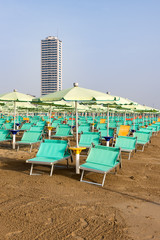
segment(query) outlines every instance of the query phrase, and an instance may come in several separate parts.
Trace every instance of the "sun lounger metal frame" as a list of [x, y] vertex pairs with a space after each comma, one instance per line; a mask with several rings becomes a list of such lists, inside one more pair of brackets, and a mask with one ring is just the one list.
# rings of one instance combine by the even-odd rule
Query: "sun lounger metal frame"
[[[142, 151], [143, 153], [145, 146], [149, 144], [151, 140], [150, 141], [151, 136], [150, 138], [150, 133], [147, 133], [142, 131], [138, 131], [136, 132], [132, 135], [137, 137], [137, 147], [138, 145], [142, 146], [142, 149], [141, 150], [137, 149], [137, 151]], [[144, 135], [146, 135], [144, 134], [148, 135], [149, 139], [148, 137], [148, 141], [144, 142], [140, 142], [137, 136], [136, 136], [138, 133]]]
[[[39, 140], [34, 142], [29, 142], [25, 141], [27, 142], [22, 142], [20, 141], [16, 142], [17, 147], [17, 151], [19, 151], [20, 147], [20, 145], [29, 145], [30, 147], [30, 151], [28, 152], [31, 152], [33, 148], [34, 143], [35, 144], [36, 144], [40, 143], [39, 144], [43, 141], [42, 134], [44, 133], [40, 132], [37, 132], [37, 133], [41, 133], [39, 136]], [[29, 131], [25, 132], [23, 133], [25, 134], [29, 132]], [[36, 133], [36, 132], [32, 132], [32, 133]]]
[[[80, 181], [83, 182], [91, 184], [96, 185], [103, 187], [104, 185], [105, 180], [106, 176], [106, 174], [112, 171], [113, 170], [115, 170], [115, 175], [117, 172], [117, 168], [119, 165], [119, 168], [122, 168], [121, 150], [120, 148], [115, 148], [117, 149], [119, 149], [119, 153], [116, 160], [117, 164], [116, 164], [108, 169], [107, 171], [103, 171], [101, 170], [95, 169], [84, 167], [83, 168], [83, 164], [79, 166], [81, 167], [80, 168], [82, 171]], [[99, 174], [104, 174], [103, 178], [102, 183], [93, 182], [89, 181], [83, 180], [84, 175], [84, 171], [90, 172], [101, 173]], [[102, 148], [104, 147], [109, 149], [109, 148], [111, 149], [116, 149], [111, 147], [101, 146]], [[92, 148], [95, 148], [100, 146], [92, 146]], [[92, 150], [91, 148], [90, 151]]]
[[[67, 142], [67, 145], [65, 149], [63, 158], [62, 158], [55, 160], [53, 159], [55, 158], [47, 157], [45, 158], [44, 156], [45, 159], [48, 158], [48, 160], [51, 160], [47, 162], [46, 161], [42, 162], [44, 161], [40, 161], [32, 160], [33, 159], [26, 160], [26, 163], [31, 163], [30, 175], [41, 175], [37, 173], [33, 173], [33, 170], [34, 164], [39, 165], [44, 165], [51, 166], [50, 175], [51, 176], [52, 176], [54, 168], [54, 166], [55, 164], [60, 162], [64, 160], [67, 160], [67, 169], [69, 165], [68, 161], [70, 157], [71, 158], [71, 162], [73, 161], [72, 156], [72, 154], [70, 150], [69, 149], [69, 145]], [[68, 149], [69, 151], [69, 152], [65, 157], [65, 153]], [[44, 144], [48, 144], [48, 143], [41, 143]], [[53, 144], [54, 143], [50, 143], [49, 144]], [[40, 146], [41, 148], [41, 145]]]
[[117, 143], [117, 139], [123, 138], [121, 139], [126, 138], [127, 140], [127, 137], [129, 141], [129, 139], [134, 140], [132, 139], [136, 140], [135, 144], [135, 148], [131, 149], [127, 148], [123, 148], [122, 146], [116, 146], [116, 142], [115, 145], [115, 147], [120, 147], [121, 148], [121, 152], [128, 153], [129, 153], [128, 160], [130, 160], [131, 156], [131, 155], [134, 151], [135, 153], [137, 149], [137, 137], [132, 137], [124, 136], [121, 136], [117, 137], [116, 141]]

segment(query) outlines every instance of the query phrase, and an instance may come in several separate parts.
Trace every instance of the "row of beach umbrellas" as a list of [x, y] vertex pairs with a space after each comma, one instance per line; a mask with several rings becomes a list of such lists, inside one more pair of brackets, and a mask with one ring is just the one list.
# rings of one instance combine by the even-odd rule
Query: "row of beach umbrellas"
[[[91, 110], [95, 111], [99, 110], [100, 111], [105, 111], [107, 107], [107, 117], [108, 119], [107, 124], [107, 128], [109, 132], [109, 115], [110, 107], [115, 108], [123, 109], [123, 111], [135, 110], [150, 111], [154, 110], [151, 108], [140, 105], [139, 104], [128, 99], [116, 96], [112, 96], [112, 95], [97, 91], [79, 87], [77, 83], [74, 83], [74, 87], [59, 91], [46, 95], [42, 96], [39, 98], [34, 98], [29, 95], [21, 93], [15, 90], [10, 93], [0, 95], [0, 103], [7, 102], [4, 107], [8, 107], [12, 105], [8, 103], [12, 103], [14, 111], [13, 116], [14, 114], [14, 131], [15, 129], [15, 124], [16, 108], [27, 109], [31, 109], [34, 113], [36, 106], [30, 103], [33, 103], [41, 106], [43, 112], [45, 107], [50, 108], [50, 116], [51, 114], [53, 106], [60, 109], [74, 109], [76, 117], [76, 147], [79, 147], [78, 142], [78, 111], [91, 111]], [[3, 108], [3, 106], [0, 107]]]

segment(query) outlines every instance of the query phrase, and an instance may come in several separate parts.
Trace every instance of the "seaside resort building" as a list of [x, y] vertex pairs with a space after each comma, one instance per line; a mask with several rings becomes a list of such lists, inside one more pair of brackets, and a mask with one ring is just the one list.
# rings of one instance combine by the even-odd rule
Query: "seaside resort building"
[[50, 36], [45, 39], [46, 40], [41, 40], [41, 95], [44, 95], [55, 92], [56, 91], [62, 90], [62, 41], [57, 38], [57, 37]]

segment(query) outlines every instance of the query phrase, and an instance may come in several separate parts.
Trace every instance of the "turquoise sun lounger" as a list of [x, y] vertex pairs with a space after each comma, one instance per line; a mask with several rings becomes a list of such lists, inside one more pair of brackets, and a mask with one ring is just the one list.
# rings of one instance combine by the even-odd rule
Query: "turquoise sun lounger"
[[120, 136], [118, 136], [120, 137], [117, 137], [115, 147], [120, 147], [122, 152], [126, 152], [129, 153], [128, 161], [129, 159], [130, 161], [131, 153], [135, 151], [136, 153], [136, 150], [137, 138], [135, 137]]
[[149, 144], [150, 140], [150, 133], [149, 132], [147, 133], [148, 132], [136, 131], [138, 132], [134, 132], [133, 136], [136, 137], [137, 137], [137, 144], [142, 146], [142, 153], [144, 150], [145, 145]]
[[[81, 177], [80, 181], [83, 182], [99, 185], [103, 187], [107, 173], [115, 169], [116, 172], [117, 170], [117, 166], [121, 167], [121, 153], [120, 148], [116, 148], [103, 146], [93, 146], [95, 147], [91, 147], [89, 154], [85, 163], [79, 166], [82, 171]], [[102, 184], [87, 181], [83, 180], [84, 172], [85, 171], [93, 172], [98, 173], [100, 173], [104, 175], [103, 179]]]
[[22, 141], [17, 141], [16, 143], [18, 146], [17, 151], [19, 150], [19, 146], [22, 145], [30, 145], [30, 151], [31, 153], [33, 144], [40, 143], [42, 142], [42, 132], [38, 132], [26, 131], [28, 132], [24, 132], [23, 136], [21, 140]]
[[100, 133], [98, 132], [91, 132], [89, 133], [90, 132], [81, 134], [79, 144], [80, 147], [83, 147], [90, 148], [91, 144], [98, 145], [100, 144]]
[[51, 166], [50, 176], [52, 176], [54, 167], [55, 164], [61, 162], [59, 161], [67, 160], [67, 167], [68, 165], [68, 160], [71, 156], [70, 152], [68, 152], [68, 143], [65, 141], [60, 142], [55, 141], [57, 142], [47, 142], [41, 143], [39, 150], [35, 158], [30, 159], [25, 162], [30, 163], [31, 163], [31, 166], [30, 175], [36, 175], [38, 174], [33, 174], [33, 168], [34, 164], [41, 165], [46, 165]]

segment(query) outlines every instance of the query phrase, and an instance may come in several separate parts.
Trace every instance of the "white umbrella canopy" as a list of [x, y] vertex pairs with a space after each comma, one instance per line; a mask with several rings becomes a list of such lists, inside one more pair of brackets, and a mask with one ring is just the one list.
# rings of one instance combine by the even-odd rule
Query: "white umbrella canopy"
[[78, 87], [78, 83], [74, 83], [74, 87], [60, 91], [55, 92], [47, 95], [45, 95], [39, 98], [36, 99], [39, 101], [58, 101], [62, 100], [69, 101], [95, 101], [93, 100], [100, 101], [111, 101], [115, 100], [115, 97], [102, 92], [97, 91], [84, 88]]
[[133, 110], [137, 111], [136, 110], [146, 111], [150, 111], [155, 109], [153, 108], [139, 104], [135, 105], [123, 105], [123, 108], [127, 108]]
[[[138, 105], [138, 103], [131, 100], [127, 98], [119, 97], [119, 102], [118, 100], [117, 104], [124, 105]], [[116, 96], [114, 97], [118, 98], [118, 96]]]
[[34, 98], [33, 96], [26, 94], [21, 93], [16, 90], [13, 90], [15, 91], [9, 93], [3, 94], [0, 95], [0, 101], [7, 101], [5, 102], [9, 101], [22, 102], [31, 102]]
[[26, 94], [21, 93], [16, 90], [13, 90], [13, 92], [8, 93], [0, 95], [0, 101], [9, 102], [13, 102], [14, 104], [14, 131], [15, 129], [15, 123], [16, 107], [16, 102], [30, 102], [32, 101], [34, 97]]
[[[16, 108], [19, 109], [19, 108], [22, 109], [35, 109], [36, 108], [35, 105], [34, 105], [29, 102], [17, 102], [16, 104]], [[14, 103], [12, 102], [8, 102], [5, 104], [5, 108], [6, 107], [9, 109], [13, 109], [14, 107]]]
[[16, 137], [15, 123], [16, 107], [16, 102], [30, 102], [32, 101], [34, 97], [31, 96], [26, 94], [20, 93], [17, 91], [15, 90], [12, 92], [0, 95], [0, 101], [9, 102], [13, 102], [14, 104], [14, 128], [12, 132], [13, 136], [13, 149], [15, 149], [15, 135]]
[[74, 83], [74, 87], [60, 91], [55, 92], [47, 95], [45, 95], [39, 98], [35, 99], [35, 102], [37, 99], [37, 102], [50, 102], [63, 100], [68, 101], [73, 101], [75, 102], [76, 118], [76, 147], [79, 147], [78, 142], [78, 117], [77, 106], [77, 102], [90, 101], [102, 101], [111, 102], [116, 101], [115, 97], [105, 93], [97, 91], [84, 88], [78, 87], [78, 83]]

